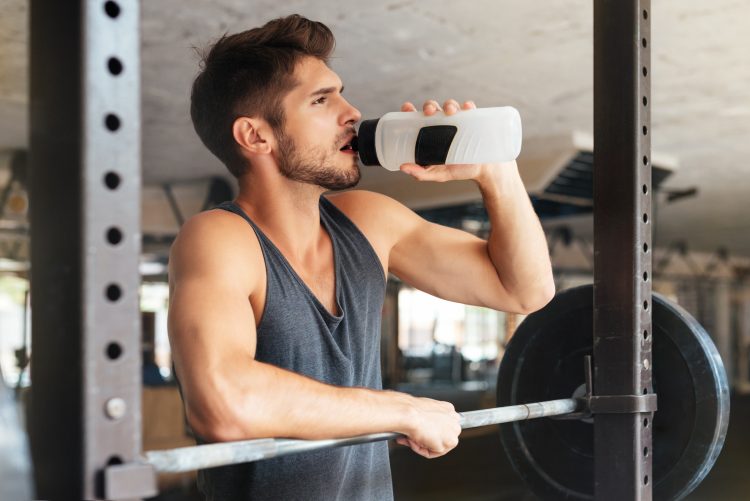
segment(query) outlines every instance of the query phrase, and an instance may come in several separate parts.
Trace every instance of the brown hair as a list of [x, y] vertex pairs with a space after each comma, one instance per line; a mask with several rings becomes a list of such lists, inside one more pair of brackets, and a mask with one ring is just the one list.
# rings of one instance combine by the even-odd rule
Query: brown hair
[[293, 79], [294, 68], [299, 60], [305, 56], [315, 57], [327, 63], [335, 45], [334, 36], [327, 26], [295, 14], [270, 21], [261, 27], [230, 35], [224, 35], [202, 55], [201, 71], [193, 83], [191, 95], [191, 116], [195, 130], [206, 147], [223, 162], [235, 177], [241, 177], [247, 170], [248, 164], [245, 158], [240, 154], [232, 133], [232, 125], [237, 118], [243, 116], [257, 116], [267, 121], [275, 132], [282, 130], [285, 119], [281, 102], [284, 96], [299, 83]]

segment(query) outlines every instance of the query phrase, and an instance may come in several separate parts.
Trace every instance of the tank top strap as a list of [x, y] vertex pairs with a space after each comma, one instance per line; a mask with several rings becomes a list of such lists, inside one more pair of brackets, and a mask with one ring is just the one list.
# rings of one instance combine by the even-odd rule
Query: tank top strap
[[216, 209], [221, 209], [238, 215], [248, 222], [251, 226], [259, 239], [264, 255], [267, 246], [270, 241], [262, 231], [236, 203], [232, 201], [225, 201], [213, 208]]
[[321, 219], [338, 248], [342, 249], [342, 258], [350, 257], [354, 254], [358, 255], [357, 264], [366, 266], [368, 272], [378, 276], [384, 288], [386, 280], [386, 274], [379, 257], [368, 239], [355, 223], [333, 203], [323, 196], [320, 197]]
[[[266, 305], [263, 316], [257, 325], [260, 329], [264, 324], [263, 320], [267, 317], [265, 311], [274, 307], [273, 301], [278, 295], [289, 292], [289, 288], [293, 287], [314, 304], [330, 330], [334, 330], [343, 318], [343, 308], [339, 315], [335, 315], [326, 308], [315, 295], [293, 267], [281, 251], [267, 235], [258, 227], [238, 204], [230, 201], [218, 205], [215, 209], [222, 209], [239, 215], [250, 224], [258, 238], [265, 263], [267, 286]], [[336, 231], [330, 219], [321, 214], [321, 222], [326, 226], [335, 249], [339, 239], [334, 235]], [[336, 281], [335, 292], [338, 304], [340, 276], [338, 262], [335, 262], [336, 274]]]

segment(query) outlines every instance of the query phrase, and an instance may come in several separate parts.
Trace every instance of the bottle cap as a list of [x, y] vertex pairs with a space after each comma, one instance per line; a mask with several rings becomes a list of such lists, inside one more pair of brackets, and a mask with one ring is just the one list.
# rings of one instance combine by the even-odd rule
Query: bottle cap
[[364, 165], [371, 166], [380, 166], [375, 146], [375, 134], [379, 120], [379, 118], [377, 119], [364, 120], [360, 124], [357, 135], [357, 148], [360, 160]]

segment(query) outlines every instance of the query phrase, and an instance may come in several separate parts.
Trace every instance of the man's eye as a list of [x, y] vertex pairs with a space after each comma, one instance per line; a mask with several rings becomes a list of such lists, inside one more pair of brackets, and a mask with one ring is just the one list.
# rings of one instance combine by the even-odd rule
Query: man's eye
[[313, 104], [322, 104], [326, 101], [326, 97], [324, 96], [323, 96], [313, 102]]

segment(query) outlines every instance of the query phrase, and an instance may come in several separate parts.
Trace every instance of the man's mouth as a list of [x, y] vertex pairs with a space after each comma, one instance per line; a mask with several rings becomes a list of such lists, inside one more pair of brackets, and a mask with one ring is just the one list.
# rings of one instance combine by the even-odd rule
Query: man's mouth
[[357, 151], [357, 137], [353, 136], [344, 146], [340, 148], [340, 151], [351, 154], [355, 154]]

